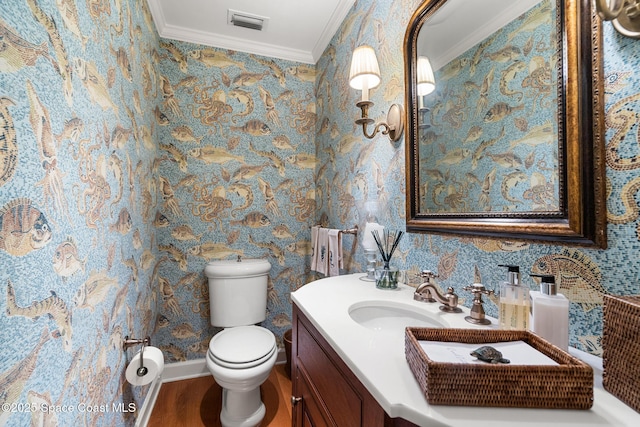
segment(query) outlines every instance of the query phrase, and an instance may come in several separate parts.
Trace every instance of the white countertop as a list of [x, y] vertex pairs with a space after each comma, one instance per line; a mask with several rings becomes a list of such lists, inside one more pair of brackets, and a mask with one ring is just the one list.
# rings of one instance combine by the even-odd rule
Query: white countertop
[[[518, 425], [536, 427], [544, 423], [551, 423], [556, 426], [583, 427], [588, 426], [640, 426], [640, 414], [603, 389], [601, 378], [602, 370], [601, 359], [575, 350], [569, 351], [575, 356], [581, 358], [594, 367], [594, 404], [590, 410], [559, 410], [512, 408], [445, 406], [428, 405], [405, 359], [404, 346], [404, 329], [398, 333], [387, 333], [368, 328], [357, 323], [349, 316], [349, 308], [356, 303], [383, 301], [391, 305], [401, 303], [429, 314], [447, 327], [458, 328], [483, 328], [464, 321], [464, 316], [469, 315], [469, 309], [462, 306], [463, 314], [445, 313], [439, 310], [440, 304], [413, 301], [414, 288], [400, 284], [397, 290], [380, 290], [375, 287], [375, 283], [359, 280], [363, 273], [321, 279], [310, 283], [291, 294], [292, 299], [378, 402], [389, 416], [403, 418], [421, 426], [497, 427]], [[459, 296], [470, 299], [472, 294]]]

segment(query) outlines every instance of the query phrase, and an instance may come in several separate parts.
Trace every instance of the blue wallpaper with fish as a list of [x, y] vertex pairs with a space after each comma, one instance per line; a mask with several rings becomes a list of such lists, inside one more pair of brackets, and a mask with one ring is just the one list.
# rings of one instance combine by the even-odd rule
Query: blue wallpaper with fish
[[158, 38], [145, 1], [2, 0], [0, 10], [0, 274], [0, 336], [3, 344], [0, 350], [0, 425], [132, 425], [149, 386], [135, 389], [124, 381], [124, 370], [135, 350], [122, 351], [123, 336], [143, 337], [152, 333], [157, 311], [156, 275], [160, 260], [155, 241], [156, 230], [152, 222], [159, 196], [153, 167], [157, 153], [153, 108], [161, 98], [153, 53], [158, 51]]
[[159, 77], [164, 101], [155, 111], [159, 143], [158, 172], [161, 200], [154, 217], [159, 251], [168, 261], [161, 266], [158, 279], [162, 303], [155, 330], [169, 362], [205, 357], [209, 341], [216, 330], [210, 326], [208, 286], [203, 270], [208, 260], [234, 258], [238, 256], [266, 258], [272, 265], [268, 287], [268, 314], [264, 325], [272, 330], [280, 341], [284, 331], [291, 327], [289, 293], [308, 281], [309, 232], [315, 220], [316, 208], [314, 175], [316, 160], [314, 140], [316, 120], [314, 91], [315, 67], [291, 62], [175, 41], [161, 40]]
[[[404, 237], [390, 263], [400, 268], [415, 272], [425, 269], [435, 270], [441, 276], [436, 282], [441, 289], [453, 286], [465, 305], [470, 306], [472, 297], [463, 287], [475, 282], [482, 282], [492, 290], [507, 276], [497, 264], [515, 264], [521, 267], [524, 282], [537, 290], [537, 285], [528, 277], [529, 273], [555, 274], [560, 289], [570, 300], [570, 345], [601, 356], [603, 294], [640, 294], [640, 271], [637, 254], [640, 249], [639, 212], [637, 197], [640, 168], [638, 146], [640, 102], [640, 76], [633, 71], [639, 66], [640, 44], [615, 32], [610, 23], [604, 23], [605, 104], [608, 200], [608, 249], [602, 250], [474, 238], [459, 238], [422, 234], [409, 234]], [[417, 0], [378, 1], [358, 0], [318, 63], [316, 87], [319, 125], [316, 140], [318, 157], [317, 184], [318, 215], [327, 217], [329, 222], [337, 224], [365, 223], [367, 201], [377, 201], [379, 206], [378, 221], [390, 229], [404, 230], [405, 202], [405, 156], [403, 143], [393, 144], [386, 137], [378, 136], [371, 141], [365, 139], [354, 123], [359, 111], [355, 104], [361, 94], [348, 86], [349, 63], [354, 47], [369, 43], [376, 51], [382, 74], [382, 84], [372, 91], [373, 117], [382, 120], [390, 103], [404, 103], [404, 80], [402, 54], [405, 30], [413, 11], [422, 3]], [[350, 252], [347, 272], [363, 271], [365, 262], [360, 246]], [[497, 300], [493, 295], [485, 306], [488, 314], [497, 317]]]
[[[203, 269], [208, 260], [240, 256], [267, 258], [271, 263], [267, 325], [280, 337], [291, 325], [289, 293], [314, 277], [308, 276], [309, 230], [315, 222], [315, 67], [307, 65], [158, 38], [145, 2], [95, 1], [80, 5], [65, 1], [35, 3], [31, 0], [11, 8], [9, 16], [2, 16], [2, 35], [11, 42], [2, 55], [2, 197], [0, 255], [9, 269], [3, 272], [3, 338], [8, 344], [3, 350], [0, 387], [9, 389], [7, 403], [45, 402], [73, 405], [135, 401], [140, 406], [146, 389], [132, 391], [123, 378], [127, 357], [120, 349], [123, 336], [152, 337], [152, 343], [163, 350], [167, 363], [203, 357], [214, 330], [209, 324], [209, 296]], [[132, 422], [137, 413], [80, 413], [70, 414], [46, 414], [47, 422], [69, 425], [85, 421], [89, 424], [116, 425]], [[30, 414], [1, 414], [12, 425], [27, 424]], [[30, 338], [28, 349], [16, 337]], [[56, 360], [56, 367], [42, 360]], [[55, 357], [61, 350], [70, 355]]]
[[[147, 389], [134, 390], [123, 380], [124, 367], [133, 354], [121, 351], [122, 337], [150, 335], [169, 361], [202, 358], [212, 330], [208, 320], [208, 296], [202, 268], [210, 258], [265, 257], [271, 262], [267, 326], [279, 336], [291, 325], [289, 293], [315, 277], [309, 272], [310, 228], [315, 223], [341, 228], [365, 223], [365, 201], [378, 201], [380, 222], [392, 229], [404, 229], [404, 143], [392, 144], [383, 136], [367, 141], [353, 122], [358, 113], [355, 103], [360, 94], [348, 87], [348, 70], [352, 49], [367, 42], [377, 50], [384, 84], [372, 91], [374, 117], [381, 118], [391, 102], [404, 102], [402, 46], [406, 24], [419, 0], [357, 1], [315, 67], [158, 38], [146, 2], [125, 0], [21, 0], [1, 1], [0, 35], [0, 229], [0, 391], [0, 403], [21, 404], [71, 405], [75, 412], [0, 412], [0, 424], [18, 426], [42, 422], [51, 425], [132, 425], [138, 412], [87, 411], [85, 406], [134, 402], [139, 410]], [[571, 302], [571, 345], [601, 355], [602, 294], [639, 294], [637, 252], [640, 248], [637, 145], [640, 105], [639, 44], [620, 36], [604, 23], [609, 250], [596, 250], [519, 242], [411, 234], [404, 237], [391, 262], [404, 270], [433, 269], [439, 273], [438, 286], [453, 286], [469, 306], [471, 298], [461, 287], [477, 280], [493, 288], [503, 277], [496, 264], [519, 264], [525, 272], [554, 273]], [[364, 262], [359, 237], [345, 236], [345, 272], [363, 271]], [[489, 314], [496, 315], [495, 299], [487, 304]]]

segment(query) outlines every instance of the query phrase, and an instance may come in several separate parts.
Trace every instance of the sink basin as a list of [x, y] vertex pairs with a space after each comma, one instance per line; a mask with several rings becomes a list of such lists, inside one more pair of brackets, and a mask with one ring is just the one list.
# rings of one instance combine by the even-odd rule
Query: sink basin
[[349, 309], [349, 315], [355, 322], [369, 329], [382, 332], [404, 330], [406, 326], [429, 327], [441, 328], [447, 326], [436, 318], [434, 314], [426, 313], [411, 305], [387, 301], [366, 301], [353, 304]]

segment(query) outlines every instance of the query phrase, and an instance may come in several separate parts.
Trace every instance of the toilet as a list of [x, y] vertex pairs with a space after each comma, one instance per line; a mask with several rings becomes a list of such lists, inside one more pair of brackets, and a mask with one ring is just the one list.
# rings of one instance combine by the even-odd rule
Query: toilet
[[236, 260], [219, 260], [209, 262], [205, 268], [205, 274], [208, 278], [210, 302], [210, 319], [213, 326], [225, 328], [211, 339], [206, 358], [207, 366], [217, 384], [222, 387], [222, 409], [220, 415], [221, 424], [225, 427], [251, 427], [258, 426], [264, 417], [266, 410], [261, 398], [260, 386], [268, 377], [277, 359], [277, 346], [274, 334], [267, 329], [256, 325], [266, 319], [267, 287], [268, 275], [272, 265], [265, 259], [241, 259]]

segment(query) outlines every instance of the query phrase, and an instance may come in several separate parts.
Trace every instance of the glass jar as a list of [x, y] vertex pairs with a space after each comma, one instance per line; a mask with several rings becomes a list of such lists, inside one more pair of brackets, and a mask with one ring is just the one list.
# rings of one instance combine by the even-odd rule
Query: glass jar
[[397, 268], [386, 266], [382, 268], [377, 268], [375, 271], [376, 287], [380, 289], [396, 289], [397, 287], [399, 275], [399, 271]]

